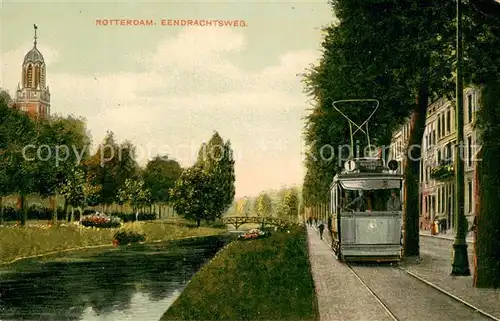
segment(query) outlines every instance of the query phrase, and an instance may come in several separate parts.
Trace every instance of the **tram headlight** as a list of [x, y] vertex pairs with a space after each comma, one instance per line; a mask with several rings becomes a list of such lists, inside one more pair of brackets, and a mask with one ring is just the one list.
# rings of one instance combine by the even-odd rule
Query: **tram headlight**
[[392, 160], [388, 162], [388, 168], [393, 171], [397, 170], [399, 166], [398, 162], [396, 160]]

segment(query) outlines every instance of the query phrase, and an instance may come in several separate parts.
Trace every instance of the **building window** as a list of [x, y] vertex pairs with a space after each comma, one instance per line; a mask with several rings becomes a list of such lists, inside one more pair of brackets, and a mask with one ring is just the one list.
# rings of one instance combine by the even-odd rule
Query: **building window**
[[436, 143], [436, 132], [437, 131], [433, 130], [432, 137], [432, 145], [435, 145]]
[[468, 212], [469, 214], [472, 213], [473, 201], [473, 194], [472, 181], [469, 180], [468, 183]]
[[441, 136], [441, 119], [442, 118], [438, 117], [437, 122], [438, 138], [442, 137]]
[[473, 137], [469, 136], [467, 138], [467, 149], [468, 163], [468, 167], [472, 167], [472, 138]]
[[473, 103], [472, 94], [470, 94], [467, 96], [468, 100], [468, 123], [472, 122], [473, 107]]
[[452, 148], [451, 143], [449, 143], [446, 145], [445, 160], [446, 162], [450, 162], [452, 159]]
[[443, 114], [445, 113], [441, 114], [441, 124], [442, 122], [441, 131], [441, 136], [445, 136], [445, 114]]
[[33, 74], [32, 65], [30, 65], [28, 66], [27, 75], [27, 87], [32, 87], [32, 78]]
[[437, 163], [439, 164], [441, 161], [441, 150], [437, 150]]
[[447, 133], [450, 133], [451, 131], [451, 112], [449, 109], [447, 112], [446, 127], [447, 127], [446, 129]]
[[441, 188], [438, 188], [437, 191], [438, 208], [438, 211], [440, 211], [441, 207], [441, 201], [442, 197], [441, 197], [442, 195]]
[[424, 164], [423, 159], [420, 163], [420, 182], [422, 183], [424, 180], [423, 173], [424, 175]]

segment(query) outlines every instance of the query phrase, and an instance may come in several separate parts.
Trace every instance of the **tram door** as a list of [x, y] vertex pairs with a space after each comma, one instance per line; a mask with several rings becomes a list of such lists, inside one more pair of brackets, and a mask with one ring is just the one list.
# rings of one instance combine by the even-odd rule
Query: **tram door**
[[332, 231], [335, 237], [336, 237], [338, 231], [338, 227], [339, 211], [338, 212], [339, 206], [339, 188], [337, 184], [334, 184], [331, 189], [331, 210], [332, 216], [331, 214], [332, 226]]

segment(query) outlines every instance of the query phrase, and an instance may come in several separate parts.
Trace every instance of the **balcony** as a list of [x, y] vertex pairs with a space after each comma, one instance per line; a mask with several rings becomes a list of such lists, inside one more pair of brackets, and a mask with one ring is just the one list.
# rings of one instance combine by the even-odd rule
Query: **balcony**
[[452, 161], [441, 161], [439, 165], [434, 167], [431, 169], [430, 178], [437, 181], [448, 181], [454, 178], [454, 169]]

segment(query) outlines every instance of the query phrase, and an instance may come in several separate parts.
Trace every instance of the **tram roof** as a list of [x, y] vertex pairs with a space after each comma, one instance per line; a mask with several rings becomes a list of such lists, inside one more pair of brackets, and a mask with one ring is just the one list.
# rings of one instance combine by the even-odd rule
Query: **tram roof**
[[[394, 181], [398, 181], [399, 186], [399, 181], [403, 181], [403, 175], [399, 174], [391, 173], [380, 173], [360, 172], [357, 173], [342, 173], [335, 175], [331, 186], [336, 183], [340, 183], [344, 188], [351, 189], [390, 189], [397, 188]], [[380, 186], [377, 186], [380, 184], [374, 183], [377, 181], [388, 181]]]
[[403, 179], [403, 175], [402, 174], [390, 173], [368, 172], [355, 172], [353, 173], [340, 173], [335, 175], [334, 180], [346, 180], [367, 179]]

